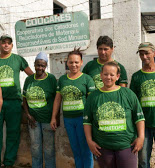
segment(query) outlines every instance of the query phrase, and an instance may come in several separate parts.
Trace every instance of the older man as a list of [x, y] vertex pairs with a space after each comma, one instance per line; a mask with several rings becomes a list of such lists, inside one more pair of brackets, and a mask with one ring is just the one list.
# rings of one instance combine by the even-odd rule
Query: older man
[[139, 55], [141, 60], [142, 60], [142, 69], [141, 69], [133, 74], [132, 76], [130, 88], [134, 91], [139, 99], [140, 102], [143, 109], [144, 114], [145, 118], [145, 137], [143, 149], [139, 152], [139, 168], [150, 168], [150, 159], [152, 150], [153, 140], [154, 139], [155, 141], [155, 64], [154, 60], [155, 54], [155, 47], [152, 43], [148, 42], [144, 42], [139, 45], [138, 50]]
[[[4, 162], [5, 167], [10, 168], [12, 168], [15, 161], [19, 145], [20, 137], [20, 126], [22, 113], [21, 110], [21, 95], [20, 88], [19, 75], [20, 71], [25, 71], [26, 74], [29, 75], [33, 74], [32, 70], [29, 68], [28, 64], [24, 58], [18, 55], [11, 53], [13, 46], [12, 39], [13, 38], [8, 35], [2, 35], [0, 39], [0, 52], [1, 50], [0, 57], [0, 84], [2, 88], [3, 101], [3, 105], [2, 110], [0, 114], [0, 153], [2, 149], [3, 129], [3, 123], [5, 120], [6, 124], [6, 148], [4, 158]], [[1, 158], [0, 161], [1, 163]]]

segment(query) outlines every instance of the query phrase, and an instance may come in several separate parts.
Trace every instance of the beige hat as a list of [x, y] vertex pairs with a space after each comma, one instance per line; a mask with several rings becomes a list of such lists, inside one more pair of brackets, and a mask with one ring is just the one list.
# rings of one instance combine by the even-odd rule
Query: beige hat
[[155, 50], [155, 46], [151, 43], [149, 42], [146, 42], [142, 43], [139, 45], [137, 53], [142, 50], [147, 51], [151, 50], [149, 49]]
[[9, 34], [4, 34], [6, 35], [2, 35], [0, 38], [0, 41], [2, 41], [6, 39], [10, 39], [12, 43], [12, 41], [13, 41], [11, 36], [7, 35]]

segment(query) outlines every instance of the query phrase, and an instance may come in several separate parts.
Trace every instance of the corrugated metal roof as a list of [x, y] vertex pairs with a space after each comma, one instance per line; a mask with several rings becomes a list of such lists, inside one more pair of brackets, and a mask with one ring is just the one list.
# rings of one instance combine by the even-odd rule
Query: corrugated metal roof
[[142, 12], [141, 15], [141, 20], [144, 27], [148, 33], [155, 33], [155, 12]]

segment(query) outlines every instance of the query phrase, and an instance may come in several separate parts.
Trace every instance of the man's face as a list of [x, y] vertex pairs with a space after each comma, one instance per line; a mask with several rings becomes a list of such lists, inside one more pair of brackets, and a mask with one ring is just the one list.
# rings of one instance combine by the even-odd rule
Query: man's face
[[10, 39], [7, 39], [0, 41], [0, 50], [2, 54], [7, 54], [11, 53], [12, 47], [13, 49], [13, 45]]
[[102, 62], [106, 62], [110, 61], [113, 51], [113, 48], [111, 48], [108, 46], [104, 44], [101, 45], [97, 48], [98, 52], [99, 60]]
[[144, 65], [149, 65], [150, 63], [154, 63], [155, 51], [152, 51], [151, 49], [148, 51], [143, 50], [139, 51], [139, 55]]

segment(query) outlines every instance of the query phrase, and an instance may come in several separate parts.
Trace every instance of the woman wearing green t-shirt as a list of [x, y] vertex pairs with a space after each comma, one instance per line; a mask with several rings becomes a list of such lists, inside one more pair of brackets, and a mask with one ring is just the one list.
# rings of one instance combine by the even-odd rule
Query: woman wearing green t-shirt
[[37, 56], [34, 64], [36, 73], [26, 78], [24, 85], [23, 94], [23, 103], [24, 109], [27, 115], [29, 124], [29, 131], [31, 142], [32, 165], [32, 168], [43, 168], [43, 153], [44, 151], [45, 167], [48, 168], [56, 168], [55, 157], [54, 131], [51, 130], [50, 126], [50, 122], [52, 114], [53, 104], [56, 92], [57, 81], [56, 80], [55, 76], [49, 73], [45, 72], [45, 70], [47, 66], [48, 59], [46, 54], [42, 52], [40, 52]]
[[61, 76], [58, 82], [58, 86], [55, 100], [54, 102], [52, 118], [51, 123], [51, 128], [56, 131], [57, 125], [56, 120], [56, 116], [58, 112], [62, 99], [63, 101], [63, 109], [64, 123], [69, 139], [74, 156], [76, 168], [93, 168], [93, 156], [87, 144], [84, 133], [83, 126], [83, 113], [84, 107], [86, 100], [87, 94], [95, 90], [95, 85], [92, 78], [88, 75], [81, 72], [80, 69], [83, 63], [82, 59], [82, 55], [78, 48], [68, 54], [67, 64], [69, 68], [70, 72], [71, 73]]
[[101, 168], [137, 168], [137, 152], [142, 148], [144, 139], [144, 118], [142, 110], [138, 100], [136, 96], [130, 89], [116, 85], [115, 82], [119, 79], [120, 75], [120, 68], [116, 62], [109, 62], [105, 63], [102, 69], [101, 76], [104, 86], [100, 89], [93, 92], [87, 99], [84, 112], [84, 122], [83, 120], [85, 134], [89, 147], [93, 154], [97, 156], [97, 160]]

